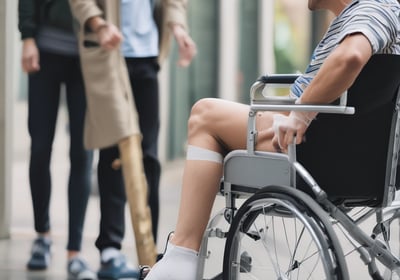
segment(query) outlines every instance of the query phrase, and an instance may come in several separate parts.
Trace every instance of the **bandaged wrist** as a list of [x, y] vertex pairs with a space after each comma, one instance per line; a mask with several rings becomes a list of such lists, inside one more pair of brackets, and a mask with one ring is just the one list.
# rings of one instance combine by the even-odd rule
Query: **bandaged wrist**
[[[314, 120], [318, 113], [319, 112], [309, 111], [292, 111], [291, 113], [292, 117], [300, 121], [301, 121], [308, 126], [310, 125], [313, 120]], [[302, 104], [301, 102], [301, 98], [300, 98], [296, 100], [295, 104]]]
[[307, 126], [309, 126], [314, 119], [317, 114], [316, 112], [311, 112], [297, 111], [293, 111], [290, 113], [290, 117], [291, 117], [298, 120], [302, 122]]

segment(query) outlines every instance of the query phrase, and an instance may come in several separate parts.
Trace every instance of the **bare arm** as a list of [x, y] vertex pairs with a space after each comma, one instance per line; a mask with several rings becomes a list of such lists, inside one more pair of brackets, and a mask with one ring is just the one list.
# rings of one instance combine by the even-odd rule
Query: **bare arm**
[[39, 56], [39, 52], [37, 47], [36, 44], [35, 39], [31, 38], [27, 38], [23, 40], [22, 52], [21, 63], [23, 71], [27, 73], [31, 73], [36, 72], [40, 70]]
[[335, 100], [352, 85], [364, 66], [368, 61], [372, 54], [372, 49], [368, 40], [364, 35], [357, 33], [346, 37], [340, 44], [327, 58], [321, 67], [319, 71], [308, 87], [305, 90], [301, 97], [301, 102], [305, 104], [326, 104]]
[[197, 48], [195, 43], [191, 37], [188, 32], [187, 21], [187, 0], [166, 0], [166, 21], [168, 26], [171, 30], [178, 45], [179, 49], [179, 54], [178, 65], [185, 67], [189, 65], [197, 52]]
[[172, 24], [171, 28], [175, 39], [177, 42], [179, 49], [179, 54], [178, 65], [184, 67], [188, 66], [191, 62], [197, 52], [197, 48], [195, 43], [193, 40], [184, 28], [179, 24]]
[[[356, 33], [346, 37], [338, 46], [326, 59], [317, 74], [303, 93], [299, 101], [304, 104], [328, 104], [340, 97], [342, 93], [348, 89], [353, 83], [372, 54], [372, 48], [368, 39], [360, 33]], [[295, 136], [298, 145], [303, 139], [304, 134], [312, 120], [318, 114], [314, 112], [302, 112], [292, 111], [288, 117], [276, 115], [274, 117], [274, 125], [275, 135], [272, 141], [273, 146], [278, 150], [286, 151], [289, 144], [293, 142]]]

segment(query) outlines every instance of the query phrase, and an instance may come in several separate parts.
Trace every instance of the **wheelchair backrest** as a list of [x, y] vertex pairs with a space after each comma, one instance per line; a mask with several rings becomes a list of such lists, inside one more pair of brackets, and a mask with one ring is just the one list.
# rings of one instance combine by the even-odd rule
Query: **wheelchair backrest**
[[[374, 55], [366, 65], [354, 83], [348, 91], [348, 106], [354, 106], [356, 111], [355, 115], [345, 115], [319, 114], [307, 131], [305, 142], [297, 146], [297, 159], [310, 173], [322, 189], [326, 191], [331, 200], [340, 203], [356, 205], [379, 206], [387, 199], [388, 187], [394, 188], [394, 179], [397, 161], [396, 134], [395, 132], [399, 125], [398, 118], [398, 96], [400, 80], [400, 56], [394, 55]], [[298, 179], [297, 186], [307, 191], [304, 180]]]

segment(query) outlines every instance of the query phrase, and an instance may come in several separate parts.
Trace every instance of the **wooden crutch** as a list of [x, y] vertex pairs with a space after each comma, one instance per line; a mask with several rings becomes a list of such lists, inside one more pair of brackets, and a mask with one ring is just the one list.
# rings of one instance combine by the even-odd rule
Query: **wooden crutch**
[[[146, 265], [150, 266], [155, 265], [157, 253], [152, 230], [152, 222], [150, 210], [148, 204], [148, 199], [147, 194], [148, 188], [143, 166], [143, 154], [141, 146], [141, 142], [142, 136], [138, 132], [121, 140], [118, 143], [120, 155], [127, 199], [129, 205], [131, 220], [135, 237], [136, 246], [139, 265]], [[107, 21], [111, 22], [118, 26], [120, 22], [120, 6], [111, 1], [104, 1], [104, 8], [106, 11]], [[123, 83], [130, 88], [129, 79], [125, 71], [121, 76]], [[134, 123], [138, 119], [132, 119]], [[136, 110], [133, 106], [131, 110]]]
[[147, 194], [148, 188], [143, 166], [143, 155], [141, 147], [141, 135], [136, 134], [128, 137], [122, 140], [117, 144], [119, 148], [126, 193], [130, 211], [131, 220], [134, 232], [139, 265], [147, 265], [152, 266], [156, 263], [157, 252], [152, 231], [152, 222], [150, 209], [148, 205], [148, 199]]

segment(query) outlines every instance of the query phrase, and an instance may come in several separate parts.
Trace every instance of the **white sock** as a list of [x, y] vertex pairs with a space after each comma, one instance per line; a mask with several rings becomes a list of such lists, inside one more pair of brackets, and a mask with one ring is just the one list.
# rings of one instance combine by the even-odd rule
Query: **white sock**
[[198, 253], [195, 251], [187, 248], [176, 246], [169, 242], [168, 243], [166, 253], [160, 261], [156, 263], [150, 271], [145, 280], [196, 280], [197, 265], [198, 259]]

